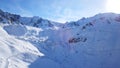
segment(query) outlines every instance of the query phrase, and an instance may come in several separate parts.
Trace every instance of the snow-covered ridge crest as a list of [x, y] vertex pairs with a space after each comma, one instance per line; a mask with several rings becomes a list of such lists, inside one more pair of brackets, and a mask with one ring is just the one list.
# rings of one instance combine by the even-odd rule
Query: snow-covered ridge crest
[[[50, 20], [49, 24], [50, 23], [54, 25], [48, 25], [48, 21], [44, 21], [44, 20], [38, 17], [32, 18], [21, 17], [17, 20], [13, 22], [8, 22], [11, 16], [0, 17], [4, 18], [4, 21], [1, 21], [0, 36], [0, 45], [1, 43], [0, 55], [4, 57], [1, 58], [0, 64], [1, 68], [120, 68], [120, 63], [119, 59], [120, 55], [120, 30], [119, 32], [120, 26], [120, 16], [119, 14], [109, 13], [105, 13], [103, 14], [99, 14], [89, 18], [84, 18], [77, 21], [71, 22], [66, 23], [61, 25], [61, 24], [52, 23]], [[16, 56], [13, 54], [17, 54], [19, 53], [21, 54]], [[9, 59], [9, 56], [13, 56], [12, 58], [10, 57]], [[32, 25], [35, 24], [36, 26]]]
[[21, 17], [20, 15], [8, 13], [9, 12], [3, 12], [1, 9], [0, 11], [0, 22], [3, 23], [15, 24], [19, 24], [31, 26], [43, 28], [48, 28], [46, 29], [51, 28], [55, 28], [55, 30], [58, 26], [63, 25], [57, 22], [50, 21], [46, 19], [43, 19], [37, 16], [31, 17]]
[[45, 29], [54, 29], [52, 28], [57, 29], [58, 29], [62, 27], [65, 28], [65, 27], [69, 27], [70, 25], [70, 27], [74, 26], [72, 27], [76, 26], [80, 26], [86, 23], [92, 22], [91, 23], [91, 24], [95, 24], [93, 23], [100, 21], [98, 22], [103, 22], [107, 21], [109, 24], [112, 20], [112, 22], [120, 22], [120, 14], [110, 13], [104, 13], [96, 14], [95, 16], [87, 18], [83, 18], [77, 21], [65, 22], [67, 23], [63, 24], [56, 22], [41, 18], [37, 16], [31, 17], [23, 17], [19, 15], [15, 14], [10, 14], [12, 13], [5, 12], [1, 10], [0, 11], [0, 22], [4, 23], [15, 24], [20, 24], [25, 25], [32, 26]]

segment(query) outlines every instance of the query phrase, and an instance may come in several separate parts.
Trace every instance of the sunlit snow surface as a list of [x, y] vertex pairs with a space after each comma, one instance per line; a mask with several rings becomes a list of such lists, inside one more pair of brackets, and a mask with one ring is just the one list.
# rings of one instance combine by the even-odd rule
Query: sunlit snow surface
[[[15, 37], [11, 36], [8, 34], [7, 34], [5, 30], [0, 26], [0, 68], [27, 68], [29, 64], [36, 60], [37, 58], [42, 56], [45, 54], [43, 54], [34, 46], [30, 43], [30, 42], [17, 39]], [[15, 29], [14, 29], [15, 31], [17, 30]], [[21, 30], [20, 32], [22, 32]]]
[[55, 25], [53, 26], [57, 28], [46, 28], [49, 26], [39, 27], [34, 27], [31, 25], [11, 24], [1, 24], [0, 27], [0, 68], [120, 68], [120, 60], [119, 62], [120, 56], [120, 15], [110, 13], [106, 14], [100, 14], [93, 17], [79, 20], [77, 22], [73, 22], [67, 23], [61, 26]]

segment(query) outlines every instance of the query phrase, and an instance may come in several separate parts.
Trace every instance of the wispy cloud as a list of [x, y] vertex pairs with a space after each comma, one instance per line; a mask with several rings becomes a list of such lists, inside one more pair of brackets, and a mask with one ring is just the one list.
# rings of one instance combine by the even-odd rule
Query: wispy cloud
[[[52, 9], [54, 14], [51, 14], [51, 18], [50, 16], [49, 19], [60, 22], [64, 22], [63, 23], [67, 21], [75, 21], [81, 18], [82, 17], [88, 17], [93, 16], [93, 15], [104, 11], [104, 8], [103, 7], [99, 5], [97, 8], [94, 4], [93, 2], [92, 4], [92, 2], [88, 0], [83, 0], [85, 1], [81, 0], [75, 0], [77, 1], [73, 0], [69, 1], [70, 0], [62, 0], [58, 2], [57, 0], [54, 0], [51, 5], [50, 4], [48, 10], [49, 8]], [[86, 6], [89, 5], [91, 6]]]
[[33, 15], [30, 11], [26, 10], [18, 5], [18, 6], [15, 7], [21, 12], [19, 13], [23, 16], [32, 17]]
[[[10, 0], [12, 1], [7, 0], [11, 3], [9, 3], [6, 1], [7, 10], [9, 10], [13, 12], [11, 13], [21, 14], [19, 15], [26, 16], [32, 16], [36, 15], [46, 19], [46, 18], [50, 20], [61, 22], [63, 22], [63, 23], [67, 21], [75, 21], [81, 18], [82, 17], [89, 17], [94, 15], [95, 14], [102, 12], [104, 12], [104, 6], [103, 4], [105, 0]], [[97, 3], [97, 7], [96, 5]], [[4, 4], [3, 5], [4, 7]]]
[[[20, 5], [19, 3], [24, 0], [15, 0], [11, 1], [11, 4], [4, 5], [6, 6], [6, 10], [9, 12], [17, 14], [20, 14], [22, 16], [29, 16], [27, 17], [32, 16], [34, 15], [29, 11], [25, 9], [21, 6]], [[7, 10], [8, 9], [10, 10]]]

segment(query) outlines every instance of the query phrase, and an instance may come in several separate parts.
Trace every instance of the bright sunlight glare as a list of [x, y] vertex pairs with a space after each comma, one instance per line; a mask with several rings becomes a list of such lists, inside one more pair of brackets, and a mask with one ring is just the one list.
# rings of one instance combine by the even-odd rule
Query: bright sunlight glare
[[120, 0], [107, 0], [106, 4], [106, 8], [107, 12], [109, 12], [120, 13]]

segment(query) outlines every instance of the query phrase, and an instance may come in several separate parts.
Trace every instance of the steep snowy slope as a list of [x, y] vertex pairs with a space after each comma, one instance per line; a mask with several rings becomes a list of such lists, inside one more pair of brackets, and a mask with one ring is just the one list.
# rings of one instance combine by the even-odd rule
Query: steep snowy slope
[[[1, 24], [0, 32], [0, 43], [1, 47], [0, 50], [0, 54], [3, 58], [0, 57], [1, 59], [0, 66], [4, 66], [1, 68], [120, 68], [120, 60], [119, 62], [120, 54], [120, 16], [119, 14], [109, 13], [103, 13], [105, 14], [100, 14], [93, 16], [95, 17], [85, 18], [81, 19], [75, 22], [70, 22], [63, 24], [57, 24], [51, 23], [51, 20], [49, 23], [53, 24], [52, 28], [48, 25], [48, 21], [44, 20], [42, 20], [42, 22], [37, 23], [38, 19], [42, 19], [41, 18], [35, 17], [31, 18], [21, 17], [13, 23], [3, 24]], [[10, 21], [5, 17], [3, 18], [4, 17], [0, 16], [6, 21]], [[34, 26], [35, 22], [39, 26]], [[15, 56], [17, 55], [16, 54], [20, 53], [20, 55]], [[2, 21], [0, 22], [4, 23], [6, 22]], [[25, 21], [21, 23], [20, 21]], [[13, 66], [17, 66], [18, 67], [13, 67]], [[7, 17], [11, 17], [9, 16], [7, 15]], [[31, 20], [32, 18], [32, 22], [30, 22]], [[38, 24], [41, 23], [43, 24]], [[6, 66], [9, 65], [8, 67]]]
[[[48, 40], [47, 40], [44, 42], [40, 42], [39, 44], [42, 51], [45, 55], [43, 58], [40, 58], [30, 65], [30, 68], [38, 67], [49, 68], [49, 67], [54, 68], [115, 68], [113, 67], [118, 68], [120, 67], [120, 63], [119, 59], [120, 55], [119, 56], [120, 50], [120, 33], [119, 29], [120, 29], [119, 15], [113, 14], [112, 15], [108, 13], [109, 14], [98, 15], [98, 19], [96, 16], [91, 18], [85, 19], [83, 23], [78, 26], [69, 27], [65, 27], [55, 31], [48, 30], [43, 32], [44, 33], [43, 35], [41, 31], [41, 35], [48, 36]], [[75, 23], [82, 23], [81, 20], [77, 22]], [[105, 18], [101, 19], [101, 16]]]
[[35, 61], [38, 57], [43, 56], [43, 54], [39, 52], [37, 48], [30, 43], [26, 41], [21, 41], [23, 40], [16, 39], [13, 37], [7, 34], [6, 32], [2, 27], [1, 25], [0, 27], [0, 68], [27, 68], [30, 63]]

